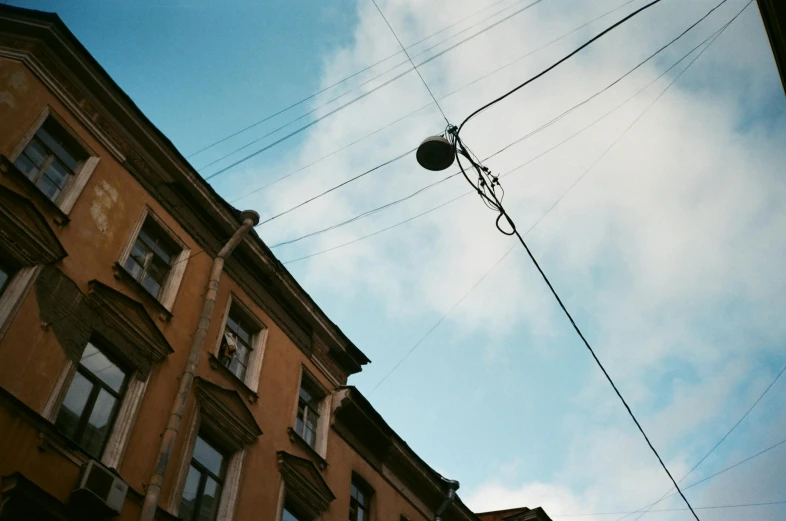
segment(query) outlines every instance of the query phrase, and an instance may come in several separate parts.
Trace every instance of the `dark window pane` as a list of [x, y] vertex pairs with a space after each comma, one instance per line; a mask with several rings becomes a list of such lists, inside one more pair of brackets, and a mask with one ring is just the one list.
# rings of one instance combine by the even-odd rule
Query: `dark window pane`
[[236, 321], [238, 325], [236, 331], [237, 335], [240, 340], [246, 344], [250, 344], [250, 340], [251, 336], [248, 331], [246, 325], [240, 320]]
[[129, 256], [124, 265], [125, 269], [129, 272], [134, 279], [138, 280], [142, 274], [143, 270], [142, 264], [139, 263], [134, 256]]
[[161, 288], [161, 284], [160, 284], [152, 278], [148, 276], [145, 276], [141, 283], [144, 288], [152, 295], [155, 297], [159, 296]]
[[126, 378], [126, 373], [110, 360], [96, 347], [92, 343], [88, 343], [83, 353], [80, 364], [86, 368], [110, 388], [119, 393]]
[[23, 153], [29, 160], [33, 164], [38, 167], [42, 166], [42, 165], [49, 155], [49, 153], [36, 139], [32, 139], [26, 148]]
[[162, 229], [153, 222], [148, 219], [140, 233], [139, 238], [150, 250], [166, 264], [170, 264], [173, 256], [179, 251], [179, 247], [173, 243]]
[[69, 169], [74, 170], [80, 160], [86, 159], [87, 155], [83, 148], [79, 144], [57, 121], [50, 117], [44, 123], [36, 135]]
[[200, 511], [197, 520], [200, 521], [214, 521], [217, 513], [220, 496], [221, 487], [214, 479], [207, 477], [200, 504]]
[[295, 429], [298, 434], [302, 436], [303, 436], [304, 430], [304, 424], [302, 418], [302, 411], [298, 410], [298, 415], [296, 419], [296, 425]]
[[221, 476], [224, 458], [222, 454], [202, 438], [198, 436], [195, 445], [192, 458], [201, 464], [217, 476]]
[[154, 280], [160, 285], [163, 285], [169, 272], [169, 265], [164, 263], [159, 259], [154, 256], [151, 261], [148, 267], [147, 275]]
[[232, 333], [236, 333], [237, 331], [238, 326], [235, 320], [231, 314], [227, 317], [227, 322], [226, 326]]
[[41, 191], [51, 200], [55, 200], [60, 192], [60, 188], [51, 181], [45, 176], [41, 176], [36, 184]]
[[299, 394], [300, 398], [306, 403], [311, 403], [313, 399], [312, 396], [305, 387], [301, 386]]
[[246, 364], [248, 355], [248, 351], [246, 349], [242, 344], [238, 344], [234, 356], [231, 361], [230, 369], [239, 379], [243, 380], [245, 376], [246, 370]]
[[12, 276], [13, 271], [9, 268], [5, 266], [0, 264], [0, 296], [4, 292]]
[[45, 174], [53, 184], [57, 185], [60, 189], [64, 188], [71, 174], [62, 163], [55, 159], [46, 170]]
[[15, 164], [19, 170], [23, 172], [26, 176], [32, 180], [35, 179], [39, 171], [37, 167], [23, 154], [16, 160]]
[[191, 521], [193, 518], [193, 513], [196, 506], [195, 504], [197, 499], [199, 486], [202, 475], [200, 471], [194, 467], [190, 466], [185, 485], [181, 501], [179, 512], [179, 516], [186, 521]]
[[75, 435], [81, 416], [85, 411], [85, 407], [94, 385], [81, 374], [77, 372], [74, 377], [58, 414], [55, 424], [59, 430], [71, 438]]
[[110, 422], [117, 401], [115, 397], [105, 390], [103, 388], [99, 393], [82, 437], [81, 445], [91, 454], [98, 458], [101, 450], [108, 435], [111, 427]]

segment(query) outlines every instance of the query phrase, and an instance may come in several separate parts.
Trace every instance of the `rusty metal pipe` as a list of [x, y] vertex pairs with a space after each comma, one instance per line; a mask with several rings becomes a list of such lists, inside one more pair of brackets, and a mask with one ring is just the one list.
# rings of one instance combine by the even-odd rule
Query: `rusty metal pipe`
[[185, 409], [212, 316], [225, 260], [237, 246], [251, 228], [259, 222], [259, 214], [248, 209], [241, 214], [243, 220], [242, 224], [220, 251], [213, 262], [205, 296], [202, 311], [197, 328], [194, 333], [187, 361], [180, 379], [180, 385], [171, 409], [171, 413], [162, 437], [156, 464], [147, 486], [145, 498], [139, 521], [154, 521], [163, 482]]

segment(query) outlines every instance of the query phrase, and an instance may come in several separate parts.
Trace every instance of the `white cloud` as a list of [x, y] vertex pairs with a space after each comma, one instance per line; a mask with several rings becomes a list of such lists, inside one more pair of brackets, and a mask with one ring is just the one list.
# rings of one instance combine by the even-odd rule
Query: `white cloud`
[[[751, 7], [527, 238], [532, 248], [676, 475], [682, 475], [744, 407], [759, 379], [766, 357], [785, 353], [778, 343], [786, 332], [779, 316], [786, 292], [781, 265], [786, 252], [783, 167], [786, 126], [759, 118], [764, 113], [756, 100], [771, 95], [777, 79], [757, 14]], [[329, 297], [332, 309], [372, 302], [382, 319], [406, 325], [417, 318], [444, 314], [513, 243], [493, 230], [494, 215], [469, 197], [385, 234], [293, 265], [307, 289]], [[537, 505], [562, 513], [638, 507], [653, 500], [669, 483], [594, 366], [589, 380], [578, 382], [571, 409], [560, 412], [571, 441], [562, 460], [543, 477], [506, 467], [504, 483], [490, 471], [474, 479], [466, 502], [478, 510]], [[617, 78], [711, 7], [711, 1], [665, 2], [619, 29], [572, 61], [473, 120], [462, 135], [478, 155], [485, 156], [535, 128]], [[566, 354], [559, 340], [568, 326], [524, 254], [517, 250], [448, 319], [452, 338], [485, 338], [486, 365], [503, 365], [524, 330], [535, 352]], [[616, 2], [545, 2], [422, 68], [422, 74], [439, 97], [615, 6]], [[671, 78], [665, 78], [602, 122], [504, 180], [507, 208], [525, 231], [651, 102]], [[433, 106], [281, 183], [276, 191], [264, 192], [251, 204], [270, 216], [408, 149], [445, 125]], [[315, 230], [404, 195], [445, 175], [422, 171], [409, 156], [263, 227], [260, 233], [270, 244]], [[297, 152], [276, 167], [286, 172], [374, 130], [430, 101], [416, 74], [410, 74], [319, 124]], [[676, 46], [608, 92], [551, 127], [489, 162], [495, 172], [506, 172], [586, 126], [653, 79], [682, 54], [716, 29], [744, 4], [731, 1]], [[620, 15], [616, 14], [444, 101], [443, 106], [453, 122], [532, 74]], [[466, 190], [456, 178], [396, 207], [340, 229], [276, 251], [283, 260], [343, 243], [417, 214]], [[361, 0], [352, 44], [324, 57], [323, 85], [329, 84], [398, 49], [371, 2]], [[404, 42], [414, 42], [477, 9], [477, 2], [392, 0], [381, 6]], [[456, 390], [464, 400], [474, 399], [468, 390]], [[533, 414], [554, 413], [544, 404]]]

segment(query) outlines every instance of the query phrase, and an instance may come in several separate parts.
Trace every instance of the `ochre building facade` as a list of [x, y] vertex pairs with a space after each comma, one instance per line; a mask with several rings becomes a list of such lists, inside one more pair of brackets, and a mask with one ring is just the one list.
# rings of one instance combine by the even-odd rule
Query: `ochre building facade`
[[259, 217], [236, 209], [220, 198], [101, 68], [56, 15], [0, 5], [0, 478], [0, 520], [108, 519], [326, 521], [479, 520], [454, 493], [456, 485], [436, 473], [405, 444], [347, 379], [370, 361], [317, 306], [250, 227]]

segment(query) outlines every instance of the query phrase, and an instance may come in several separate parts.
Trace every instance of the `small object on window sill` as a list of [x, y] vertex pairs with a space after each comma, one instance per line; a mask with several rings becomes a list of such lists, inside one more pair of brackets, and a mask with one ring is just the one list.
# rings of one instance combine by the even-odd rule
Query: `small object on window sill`
[[312, 447], [297, 433], [294, 428], [288, 426], [287, 431], [291, 442], [299, 446], [307, 452], [315, 462], [320, 470], [324, 470], [328, 467], [328, 462]]
[[66, 225], [70, 222], [70, 218], [63, 212], [55, 202], [50, 199], [21, 171], [15, 166], [11, 160], [4, 155], [0, 155], [0, 173], [13, 179], [24, 188], [28, 195], [42, 205], [46, 211], [52, 215], [52, 221], [60, 228]]
[[242, 395], [247, 399], [249, 403], [256, 403], [259, 397], [257, 393], [250, 388], [231, 371], [211, 352], [209, 355], [209, 362], [212, 369], [216, 370], [232, 381], [235, 385], [240, 393]]
[[173, 317], [172, 313], [155, 297], [148, 292], [118, 261], [112, 264], [114, 273], [114, 277], [127, 283], [136, 293], [141, 295], [143, 299], [153, 305], [156, 309], [159, 320], [167, 323]]
[[237, 341], [231, 333], [225, 332], [223, 338], [221, 345], [220, 353], [221, 359], [225, 358], [231, 361], [237, 350]]

